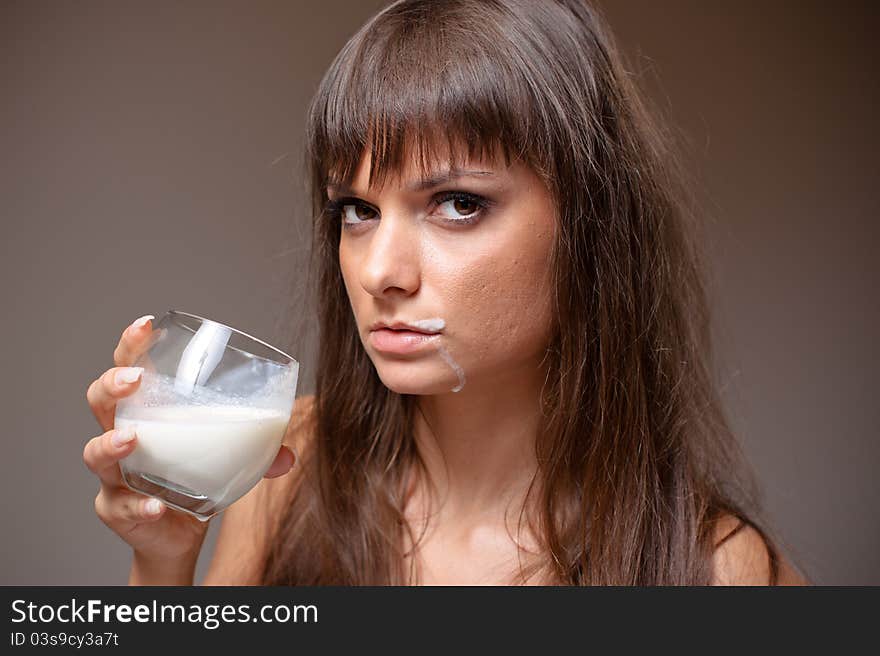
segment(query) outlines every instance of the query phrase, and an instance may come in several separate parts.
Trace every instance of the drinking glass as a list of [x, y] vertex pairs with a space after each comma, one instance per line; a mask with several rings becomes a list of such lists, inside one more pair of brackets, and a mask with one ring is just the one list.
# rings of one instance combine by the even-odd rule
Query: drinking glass
[[120, 462], [123, 481], [132, 490], [159, 499], [173, 508], [206, 521], [249, 491], [263, 476], [278, 454], [293, 408], [300, 365], [294, 358], [262, 341], [219, 322], [171, 309], [155, 325], [147, 351], [133, 364], [144, 368], [138, 391], [118, 402], [115, 414], [115, 428], [134, 427], [138, 438], [134, 451]]

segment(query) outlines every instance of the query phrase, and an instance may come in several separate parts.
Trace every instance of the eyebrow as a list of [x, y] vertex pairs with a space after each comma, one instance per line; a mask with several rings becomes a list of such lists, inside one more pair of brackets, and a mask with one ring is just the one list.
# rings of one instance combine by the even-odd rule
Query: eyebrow
[[[443, 171], [417, 181], [405, 187], [408, 191], [415, 192], [427, 190], [458, 179], [468, 177], [494, 177], [495, 173], [488, 171], [455, 169]], [[340, 181], [328, 180], [326, 186], [336, 192], [355, 195], [355, 191]]]

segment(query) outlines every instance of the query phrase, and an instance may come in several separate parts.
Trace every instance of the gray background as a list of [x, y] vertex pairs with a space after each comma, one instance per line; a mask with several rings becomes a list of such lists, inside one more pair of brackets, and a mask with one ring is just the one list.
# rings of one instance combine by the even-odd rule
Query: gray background
[[[302, 260], [304, 207], [297, 170], [305, 105], [334, 53], [382, 1], [242, 2], [3, 2], [0, 6], [0, 186], [2, 323], [0, 401], [5, 421], [0, 496], [3, 514], [0, 584], [121, 584], [127, 581], [130, 552], [93, 514], [96, 481], [81, 462], [82, 446], [99, 431], [85, 401], [86, 387], [112, 363], [112, 351], [121, 331], [136, 317], [174, 307], [216, 318], [290, 348], [303, 362], [301, 394], [311, 390], [314, 337], [290, 337]], [[605, 1], [606, 14], [646, 89], [685, 141], [710, 227], [711, 283], [722, 388], [735, 427], [758, 474], [773, 524], [813, 581], [824, 584], [880, 584], [880, 486], [872, 471], [878, 463], [878, 406], [871, 376], [877, 360], [877, 169], [875, 12], [867, 3], [650, 1]], [[219, 522], [214, 522], [196, 576], [203, 576]]]

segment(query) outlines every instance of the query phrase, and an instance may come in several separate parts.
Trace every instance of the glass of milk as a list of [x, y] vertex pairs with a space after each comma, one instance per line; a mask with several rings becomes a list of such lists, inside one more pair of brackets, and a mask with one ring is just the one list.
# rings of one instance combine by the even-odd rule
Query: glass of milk
[[149, 348], [134, 365], [145, 368], [138, 391], [117, 403], [114, 427], [134, 426], [138, 442], [133, 452], [119, 463], [124, 481], [130, 489], [162, 500], [166, 505], [206, 521], [241, 497], [261, 479], [279, 452], [293, 409], [299, 366], [294, 358], [260, 340], [218, 322], [171, 309], [155, 324]]

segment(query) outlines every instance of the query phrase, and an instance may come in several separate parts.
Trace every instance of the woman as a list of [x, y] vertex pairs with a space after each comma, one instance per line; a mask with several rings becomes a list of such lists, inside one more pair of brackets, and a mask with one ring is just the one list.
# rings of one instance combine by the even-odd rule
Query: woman
[[[403, 0], [380, 12], [347, 43], [326, 74], [309, 110], [308, 141], [321, 338], [314, 397], [298, 399], [286, 442], [264, 481], [226, 511], [205, 584], [709, 584], [765, 584], [798, 580], [758, 522], [735, 446], [710, 379], [706, 304], [681, 172], [627, 77], [610, 33], [594, 9], [580, 0]], [[87, 399], [106, 432], [87, 443], [83, 460], [102, 480], [95, 511], [134, 549], [131, 584], [190, 584], [206, 526], [123, 488], [116, 463], [136, 445], [136, 437], [112, 431], [113, 404], [139, 385], [132, 363], [150, 335], [149, 317], [126, 329], [115, 352], [116, 365], [90, 386]]]

